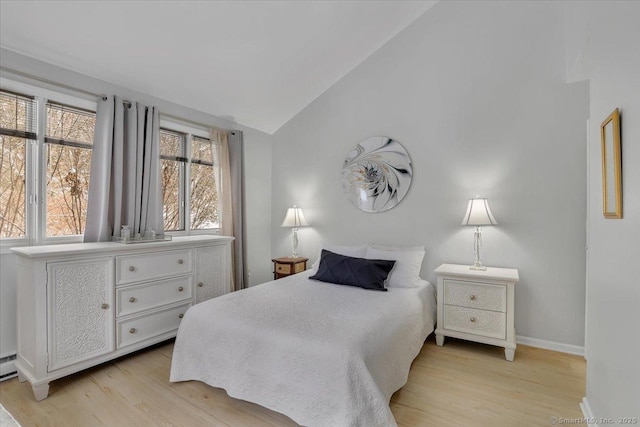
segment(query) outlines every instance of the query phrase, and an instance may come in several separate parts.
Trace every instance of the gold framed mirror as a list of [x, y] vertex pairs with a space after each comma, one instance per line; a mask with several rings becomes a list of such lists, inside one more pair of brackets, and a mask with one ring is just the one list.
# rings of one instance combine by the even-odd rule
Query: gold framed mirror
[[617, 108], [601, 123], [602, 170], [603, 182], [603, 213], [606, 218], [611, 219], [622, 218], [622, 203], [621, 154], [620, 121], [619, 111]]

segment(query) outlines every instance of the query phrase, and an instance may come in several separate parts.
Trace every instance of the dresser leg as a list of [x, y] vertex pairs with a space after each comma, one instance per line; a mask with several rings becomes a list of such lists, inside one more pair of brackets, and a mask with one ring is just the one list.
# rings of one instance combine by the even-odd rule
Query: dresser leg
[[437, 346], [443, 346], [444, 342], [444, 335], [440, 335], [436, 334], [436, 342]]
[[44, 383], [46, 384], [41, 384], [36, 386], [32, 386], [32, 388], [36, 401], [40, 401], [45, 399], [48, 397], [49, 387], [49, 383]]
[[17, 371], [18, 375], [18, 381], [21, 383], [23, 383], [27, 381], [27, 378], [22, 374], [20, 370]]
[[513, 361], [514, 359], [515, 353], [515, 349], [513, 349], [505, 348], [505, 357], [507, 361]]

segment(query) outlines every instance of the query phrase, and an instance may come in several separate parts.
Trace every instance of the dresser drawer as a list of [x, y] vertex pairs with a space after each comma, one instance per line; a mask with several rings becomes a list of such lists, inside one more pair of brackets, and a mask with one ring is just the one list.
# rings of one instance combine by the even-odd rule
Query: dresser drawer
[[444, 329], [474, 334], [500, 339], [506, 339], [506, 314], [501, 312], [481, 310], [477, 309], [457, 306], [444, 305]]
[[116, 262], [116, 279], [118, 284], [146, 281], [154, 279], [174, 276], [191, 273], [192, 268], [191, 249], [184, 249], [174, 251], [158, 252], [141, 255], [125, 256], [117, 257]]
[[183, 305], [147, 314], [124, 320], [117, 321], [117, 349], [140, 342], [168, 332], [177, 331], [182, 317], [191, 304], [189, 303]]
[[133, 314], [165, 305], [193, 298], [192, 297], [191, 275], [178, 278], [132, 286], [116, 288], [116, 316], [119, 317]]
[[504, 313], [506, 312], [507, 288], [503, 285], [498, 285], [452, 280], [448, 279], [444, 281], [444, 304], [495, 311]]

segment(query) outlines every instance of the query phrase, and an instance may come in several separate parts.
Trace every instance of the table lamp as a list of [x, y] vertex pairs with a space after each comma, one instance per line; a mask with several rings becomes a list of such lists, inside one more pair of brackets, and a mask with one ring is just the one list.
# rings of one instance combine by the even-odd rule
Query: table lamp
[[482, 242], [482, 235], [481, 226], [492, 225], [496, 225], [497, 223], [490, 209], [487, 199], [477, 196], [469, 200], [466, 213], [462, 221], [462, 225], [475, 226], [474, 243], [475, 263], [469, 268], [473, 270], [486, 270], [486, 266], [483, 265], [480, 259], [480, 250]]
[[309, 225], [306, 220], [303, 214], [302, 209], [295, 205], [291, 208], [288, 208], [284, 219], [281, 225], [283, 227], [292, 227], [293, 235], [293, 251], [292, 258], [298, 258], [297, 250], [298, 246], [298, 241], [297, 232], [299, 227], [307, 226]]

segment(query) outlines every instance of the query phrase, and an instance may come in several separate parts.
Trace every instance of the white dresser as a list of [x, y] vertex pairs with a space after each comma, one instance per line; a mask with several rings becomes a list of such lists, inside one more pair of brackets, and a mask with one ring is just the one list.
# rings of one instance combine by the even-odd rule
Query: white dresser
[[445, 336], [447, 336], [500, 346], [505, 349], [505, 358], [509, 361], [513, 361], [516, 349], [514, 319], [514, 288], [519, 279], [518, 270], [506, 268], [488, 268], [484, 270], [471, 270], [468, 265], [441, 264], [435, 271], [437, 275], [437, 315], [436, 342], [438, 346], [443, 346]]
[[18, 256], [17, 313], [18, 343], [16, 366], [20, 380], [31, 383], [36, 400], [46, 399], [51, 381], [165, 340], [175, 336], [182, 317], [191, 305], [231, 291], [231, 237], [219, 236], [175, 237], [172, 241], [135, 244], [105, 243], [85, 243], [12, 248]]

